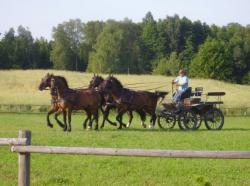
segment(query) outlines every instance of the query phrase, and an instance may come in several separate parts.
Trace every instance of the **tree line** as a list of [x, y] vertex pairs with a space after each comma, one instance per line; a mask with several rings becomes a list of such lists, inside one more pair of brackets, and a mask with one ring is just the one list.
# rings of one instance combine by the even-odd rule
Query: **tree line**
[[155, 20], [152, 14], [148, 12], [140, 23], [135, 23], [128, 19], [121, 21], [109, 20], [105, 21], [92, 21], [85, 23], [78, 19], [68, 21], [57, 25], [52, 31], [52, 40], [49, 41], [43, 38], [34, 39], [29, 29], [20, 25], [16, 31], [12, 28], [3, 34], [0, 40], [0, 69], [57, 69], [103, 73], [129, 73], [146, 74], [151, 73], [165, 75], [176, 75], [180, 68], [186, 69], [191, 77], [211, 78], [221, 80], [244, 84], [250, 84], [250, 26], [243, 26], [237, 23], [232, 23], [225, 26], [208, 25], [199, 21], [192, 21], [185, 17], [181, 18], [177, 15], [172, 16], [168, 16], [164, 19]]

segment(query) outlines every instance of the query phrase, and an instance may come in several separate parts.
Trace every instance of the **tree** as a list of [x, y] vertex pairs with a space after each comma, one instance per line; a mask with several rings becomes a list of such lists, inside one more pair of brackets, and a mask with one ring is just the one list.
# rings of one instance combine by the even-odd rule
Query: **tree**
[[53, 61], [54, 66], [56, 69], [77, 70], [84, 70], [85, 62], [85, 61], [80, 60], [80, 47], [84, 37], [83, 32], [84, 24], [78, 19], [74, 20], [70, 20], [61, 24], [60, 24], [56, 27], [53, 28], [53, 35], [54, 41], [52, 45], [51, 58], [52, 63]]
[[98, 36], [96, 45], [95, 46], [95, 52], [91, 52], [90, 54], [88, 67], [88, 71], [93, 72], [112, 73], [116, 73], [121, 72], [119, 66], [120, 68], [121, 62], [120, 58], [121, 52], [121, 48], [123, 37], [123, 30], [119, 28], [119, 25], [113, 21], [110, 21], [104, 28], [103, 32]]
[[3, 38], [1, 42], [1, 68], [7, 69], [12, 68], [14, 68], [16, 61], [15, 51], [16, 45], [15, 30], [12, 28], [10, 28], [8, 32], [5, 33]]
[[28, 28], [24, 28], [23, 26], [19, 26], [17, 30], [18, 35], [17, 35], [16, 39], [15, 54], [15, 59], [14, 66], [17, 68], [27, 69], [32, 68], [32, 58], [33, 42], [33, 38], [31, 33]]
[[232, 57], [231, 53], [227, 44], [223, 41], [218, 40], [214, 39], [208, 39], [200, 48], [197, 54], [193, 60], [190, 66], [190, 75], [192, 76], [222, 80], [231, 80], [232, 72], [233, 74], [232, 65], [233, 67]]
[[46, 69], [51, 68], [53, 65], [51, 61], [50, 62], [50, 57], [51, 47], [47, 40], [41, 37], [40, 39], [36, 39], [34, 43], [33, 52], [33, 68]]
[[156, 21], [155, 21], [151, 12], [148, 12], [143, 20], [142, 25], [142, 35], [141, 33], [142, 40], [144, 43], [145, 48], [144, 50], [146, 55], [146, 60], [150, 61], [154, 59], [157, 55], [158, 41], [158, 35]]
[[159, 59], [159, 60], [156, 67], [153, 72], [156, 74], [166, 75], [170, 76], [174, 76], [178, 73], [180, 66], [180, 62], [178, 58], [178, 56], [176, 52], [172, 52], [169, 58], [163, 58]]

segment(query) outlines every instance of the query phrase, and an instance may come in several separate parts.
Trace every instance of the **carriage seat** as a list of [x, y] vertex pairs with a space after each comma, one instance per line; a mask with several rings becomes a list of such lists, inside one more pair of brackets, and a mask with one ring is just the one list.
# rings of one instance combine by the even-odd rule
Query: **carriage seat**
[[203, 91], [203, 87], [196, 87], [194, 91], [194, 93], [193, 91], [191, 96], [200, 97], [201, 96]]

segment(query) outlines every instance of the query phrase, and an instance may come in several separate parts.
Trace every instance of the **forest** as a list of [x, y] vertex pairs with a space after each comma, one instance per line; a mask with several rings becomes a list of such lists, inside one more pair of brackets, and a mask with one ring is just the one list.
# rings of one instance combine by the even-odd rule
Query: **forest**
[[198, 20], [192, 21], [185, 17], [179, 17], [178, 15], [168, 16], [164, 19], [155, 20], [151, 12], [148, 12], [141, 22], [136, 23], [127, 18], [121, 21], [112, 20], [102, 21], [90, 21], [85, 23], [78, 19], [72, 19], [59, 24], [52, 29], [52, 39], [48, 40], [44, 38], [34, 38], [31, 32], [28, 28], [21, 25], [16, 30], [12, 28], [0, 35], [0, 69], [55, 69], [76, 71], [101, 73], [132, 74], [157, 74], [171, 76], [175, 76], [180, 68], [186, 69], [190, 77], [208, 78], [243, 84], [250, 84], [250, 25], [244, 26], [237, 23], [231, 23], [225, 26], [209, 25]]

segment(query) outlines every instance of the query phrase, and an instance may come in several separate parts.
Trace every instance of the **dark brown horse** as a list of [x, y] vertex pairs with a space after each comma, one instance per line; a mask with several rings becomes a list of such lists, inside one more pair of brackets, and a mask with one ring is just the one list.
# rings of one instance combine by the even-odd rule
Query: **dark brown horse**
[[[111, 109], [115, 107], [112, 103], [113, 103], [113, 101], [112, 97], [100, 91], [98, 91], [101, 97], [101, 100], [100, 109], [103, 115], [103, 118], [102, 125], [99, 127], [103, 129], [106, 119], [111, 125], [116, 126], [118, 125], [110, 120], [109, 120], [108, 116]], [[94, 75], [91, 80], [88, 88], [91, 89], [97, 89], [98, 87], [104, 80], [101, 76], [97, 75], [94, 74]]]
[[47, 114], [47, 126], [51, 127], [52, 129], [53, 125], [52, 123], [51, 123], [49, 118], [51, 114], [55, 113], [55, 119], [60, 127], [64, 128], [65, 127], [63, 123], [58, 119], [59, 113], [60, 115], [62, 111], [60, 110], [58, 105], [57, 103], [58, 99], [57, 94], [55, 89], [51, 89], [51, 78], [56, 77], [52, 74], [49, 74], [49, 73], [44, 76], [46, 77], [43, 77], [39, 85], [38, 89], [41, 91], [46, 90], [48, 88], [50, 89], [51, 99], [51, 107], [48, 113]]
[[118, 106], [118, 114], [116, 118], [120, 125], [119, 128], [121, 129], [124, 124], [122, 122], [122, 118], [123, 114], [129, 110], [138, 111], [143, 111], [151, 116], [150, 123], [150, 128], [153, 128], [155, 124], [156, 116], [156, 112], [155, 114], [157, 103], [159, 98], [164, 98], [167, 94], [167, 92], [156, 92], [154, 93], [146, 91], [134, 91], [123, 87], [123, 86], [119, 80], [112, 76], [109, 76], [100, 86], [102, 90], [110, 94]]
[[[94, 88], [99, 90], [102, 100], [101, 103], [101, 110], [103, 114], [103, 121], [101, 127], [102, 128], [103, 128], [106, 120], [112, 125], [115, 125], [116, 127], [116, 123], [113, 122], [108, 119], [109, 114], [111, 109], [115, 109], [118, 106], [111, 95], [107, 93], [106, 93], [100, 89], [97, 88], [104, 82], [104, 80], [101, 76], [97, 75], [94, 74], [94, 75], [91, 80], [89, 86], [89, 88]], [[142, 125], [145, 129], [146, 125], [144, 124], [146, 117], [146, 113], [141, 110], [136, 112], [140, 115], [142, 123]], [[133, 115], [131, 110], [129, 110], [127, 111], [129, 118], [129, 120], [126, 126], [127, 128], [130, 127], [131, 123], [132, 123]], [[104, 109], [102, 108], [103, 106], [104, 108]]]
[[64, 117], [64, 123], [65, 125], [64, 130], [72, 131], [71, 130], [71, 115], [73, 110], [85, 110], [87, 114], [87, 118], [84, 123], [84, 128], [86, 128], [86, 123], [89, 119], [92, 126], [92, 122], [91, 117], [93, 116], [96, 124], [94, 129], [98, 129], [98, 109], [100, 104], [101, 98], [99, 94], [93, 89], [81, 89], [77, 90], [73, 89], [70, 89], [66, 80], [64, 77], [59, 76], [55, 77], [55, 75], [51, 80], [51, 87], [52, 89], [56, 89], [56, 91], [58, 95], [58, 102], [57, 102], [59, 109], [61, 109], [63, 113]]

